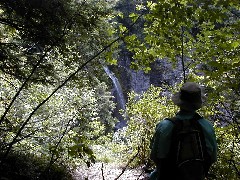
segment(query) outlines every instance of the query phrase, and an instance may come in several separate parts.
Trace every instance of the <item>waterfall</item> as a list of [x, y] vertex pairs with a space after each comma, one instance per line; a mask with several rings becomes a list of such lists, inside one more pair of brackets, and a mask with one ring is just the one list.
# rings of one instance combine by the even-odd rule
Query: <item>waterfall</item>
[[117, 117], [119, 121], [115, 126], [115, 130], [121, 129], [122, 128], [126, 126], [127, 126], [127, 121], [126, 119], [127, 117], [124, 118], [119, 112], [119, 109], [123, 110], [125, 115], [126, 106], [125, 108], [125, 106], [126, 104], [122, 89], [122, 88], [117, 78], [114, 74], [114, 73], [110, 71], [110, 70], [107, 66], [103, 66], [104, 70], [108, 76], [109, 76], [112, 81], [117, 94], [117, 98], [116, 96], [118, 106], [116, 107], [119, 107], [115, 110], [117, 110], [117, 114], [116, 112], [115, 117]]
[[124, 110], [126, 109], [125, 104], [126, 104], [122, 89], [120, 84], [117, 78], [114, 74], [114, 73], [110, 71], [110, 70], [107, 66], [103, 66], [103, 67], [105, 71], [112, 81], [115, 89], [116, 89], [117, 93], [117, 102], [118, 102], [121, 109]]

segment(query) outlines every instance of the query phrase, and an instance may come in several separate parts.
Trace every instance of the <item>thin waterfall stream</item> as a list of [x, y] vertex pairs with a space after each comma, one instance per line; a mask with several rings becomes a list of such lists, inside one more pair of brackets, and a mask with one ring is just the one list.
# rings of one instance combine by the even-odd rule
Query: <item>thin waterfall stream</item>
[[123, 93], [122, 88], [117, 78], [114, 74], [114, 73], [110, 71], [110, 69], [106, 66], [103, 67], [105, 71], [112, 81], [115, 89], [116, 89], [117, 93], [117, 101], [119, 104], [121, 109], [124, 110], [126, 109], [125, 104], [126, 103], [125, 100]]
[[[107, 67], [109, 66], [103, 66], [104, 70], [108, 76], [109, 76], [112, 81], [117, 94], [117, 101], [119, 108], [125, 112], [126, 108], [126, 102], [124, 97], [122, 88], [119, 82], [117, 77], [115, 76], [113, 72], [111, 72], [109, 68]], [[120, 121], [116, 126], [117, 129], [121, 128], [125, 126], [126, 126], [126, 120], [122, 119], [119, 119]]]

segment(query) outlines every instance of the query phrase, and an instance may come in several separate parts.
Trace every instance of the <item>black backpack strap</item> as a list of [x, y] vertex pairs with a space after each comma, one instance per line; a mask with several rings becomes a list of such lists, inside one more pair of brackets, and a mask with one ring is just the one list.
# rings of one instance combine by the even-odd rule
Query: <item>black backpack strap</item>
[[175, 117], [171, 117], [173, 118], [167, 118], [165, 119], [171, 122], [175, 125], [177, 120], [179, 120]]
[[[201, 119], [202, 119], [202, 115], [201, 117], [198, 113], [193, 114], [195, 115], [189, 120], [192, 121], [197, 121]], [[175, 125], [177, 122], [178, 124], [178, 120], [179, 121], [177, 117], [174, 117], [170, 118], [166, 118], [166, 120], [170, 121]]]
[[[178, 117], [173, 117], [171, 118], [167, 118], [166, 120], [170, 121], [174, 126], [173, 125], [172, 136], [176, 135], [174, 134], [179, 131], [179, 129], [180, 131], [183, 126], [183, 121], [177, 118]], [[176, 138], [171, 138], [174, 139]]]
[[199, 113], [195, 113], [192, 119], [190, 120], [194, 120], [197, 121], [203, 118], [203, 117], [198, 114]]
[[[174, 126], [172, 132], [171, 144], [177, 144], [174, 142], [176, 142], [178, 138], [177, 137], [178, 132], [180, 132], [184, 127], [189, 126], [195, 126], [195, 128], [197, 128], [200, 132], [201, 140], [203, 140], [204, 145], [205, 143], [205, 141], [202, 128], [199, 122], [197, 121], [203, 118], [197, 113], [195, 113], [193, 117], [191, 119], [187, 120], [181, 120], [176, 117], [170, 118], [165, 119], [173, 123]], [[174, 154], [171, 152], [169, 152], [169, 154]], [[174, 151], [173, 148], [172, 151]], [[178, 147], [173, 147], [176, 148]]]
[[[210, 156], [207, 151], [206, 143], [202, 127], [198, 121], [204, 117], [201, 116], [197, 113], [195, 113], [193, 117], [190, 120], [191, 124], [195, 126], [200, 131], [201, 141], [203, 146], [204, 160], [204, 166], [205, 174], [207, 175], [211, 164], [210, 161]], [[170, 121], [174, 124], [173, 132], [173, 136], [177, 135], [175, 133], [180, 130], [183, 126], [183, 121], [181, 120], [179, 120], [175, 117], [171, 118], [166, 119]], [[174, 140], [177, 137], [172, 137], [173, 142]]]
[[202, 116], [201, 116], [197, 113], [195, 113], [193, 117], [190, 119], [186, 121], [187, 120], [181, 120], [176, 117], [170, 118], [165, 119], [173, 123], [174, 127], [173, 128], [172, 135], [172, 139], [173, 141], [177, 138], [173, 136], [176, 136], [177, 132], [178, 132], [185, 126], [190, 126], [188, 125], [194, 126], [200, 131], [201, 137], [201, 138], [204, 142], [205, 145], [205, 139], [204, 137], [202, 128], [199, 122], [197, 121], [203, 118]]

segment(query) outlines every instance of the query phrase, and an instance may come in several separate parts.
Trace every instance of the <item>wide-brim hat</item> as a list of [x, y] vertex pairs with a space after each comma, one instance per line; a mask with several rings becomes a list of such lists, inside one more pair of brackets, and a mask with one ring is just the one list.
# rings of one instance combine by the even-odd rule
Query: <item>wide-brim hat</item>
[[179, 92], [178, 92], [172, 96], [172, 100], [174, 104], [185, 110], [192, 111], [194, 111], [201, 108], [206, 98], [205, 97], [202, 89], [197, 83], [191, 82], [188, 82], [184, 83]]

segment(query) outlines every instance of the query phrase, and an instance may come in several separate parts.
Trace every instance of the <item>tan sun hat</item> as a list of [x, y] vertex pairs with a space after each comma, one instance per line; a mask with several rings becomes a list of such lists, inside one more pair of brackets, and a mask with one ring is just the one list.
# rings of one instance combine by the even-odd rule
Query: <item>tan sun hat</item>
[[188, 82], [184, 83], [179, 92], [178, 92], [172, 96], [172, 100], [174, 104], [185, 110], [194, 111], [201, 108], [204, 100], [205, 100], [205, 97], [200, 86], [196, 83], [192, 82]]

